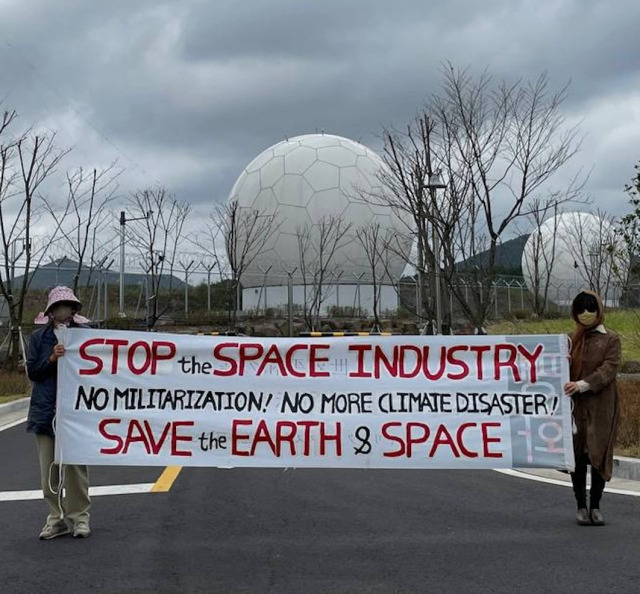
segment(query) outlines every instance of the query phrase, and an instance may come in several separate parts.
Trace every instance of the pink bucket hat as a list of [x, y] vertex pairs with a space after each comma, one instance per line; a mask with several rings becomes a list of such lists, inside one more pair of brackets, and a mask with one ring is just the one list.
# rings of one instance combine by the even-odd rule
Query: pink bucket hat
[[59, 286], [52, 289], [49, 294], [46, 308], [44, 313], [47, 314], [53, 305], [62, 302], [74, 303], [77, 307], [77, 311], [81, 310], [82, 304], [78, 299], [70, 288], [63, 286]]

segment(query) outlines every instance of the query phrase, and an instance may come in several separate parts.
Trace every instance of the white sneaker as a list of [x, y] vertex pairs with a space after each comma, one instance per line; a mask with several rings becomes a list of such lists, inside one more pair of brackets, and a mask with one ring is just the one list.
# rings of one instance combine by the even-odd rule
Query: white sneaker
[[88, 522], [81, 521], [76, 523], [73, 530], [73, 538], [86, 538], [90, 536], [91, 532]]
[[69, 534], [71, 530], [67, 523], [63, 520], [61, 520], [52, 524], [48, 523], [43, 527], [40, 533], [39, 538], [41, 540], [48, 540], [64, 535]]

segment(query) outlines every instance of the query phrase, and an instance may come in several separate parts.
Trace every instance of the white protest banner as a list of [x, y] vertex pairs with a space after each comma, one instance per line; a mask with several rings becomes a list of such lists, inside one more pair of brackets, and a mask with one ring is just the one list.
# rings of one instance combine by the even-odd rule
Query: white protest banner
[[197, 336], [81, 329], [69, 329], [65, 336], [66, 354], [58, 362], [56, 461], [72, 464], [219, 466], [405, 468], [494, 468], [529, 467], [573, 468], [570, 399], [563, 395], [562, 386], [568, 377], [567, 338], [560, 335], [518, 336], [368, 336], [329, 338], [265, 338]]

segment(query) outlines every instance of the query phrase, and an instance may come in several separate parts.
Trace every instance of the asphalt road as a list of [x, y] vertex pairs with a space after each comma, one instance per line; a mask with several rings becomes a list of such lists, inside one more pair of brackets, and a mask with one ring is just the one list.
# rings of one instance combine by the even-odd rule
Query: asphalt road
[[[168, 592], [379, 593], [404, 592], [457, 593], [639, 593], [640, 587], [640, 497], [606, 494], [601, 507], [609, 523], [604, 527], [580, 527], [574, 524], [574, 503], [569, 488], [526, 480], [489, 471], [435, 471], [231, 469], [184, 469], [168, 492], [93, 497], [91, 538], [82, 541], [65, 536], [49, 542], [36, 538], [47, 513], [43, 501], [0, 501], [0, 593]], [[0, 492], [39, 488], [34, 439], [19, 426], [0, 432]], [[155, 482], [162, 468], [96, 468], [91, 469], [93, 485]]]

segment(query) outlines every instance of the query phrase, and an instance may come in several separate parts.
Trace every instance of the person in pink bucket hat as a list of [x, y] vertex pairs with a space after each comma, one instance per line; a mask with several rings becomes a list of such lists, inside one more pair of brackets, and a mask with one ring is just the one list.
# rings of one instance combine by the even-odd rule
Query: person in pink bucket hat
[[70, 288], [59, 285], [50, 291], [45, 311], [36, 318], [36, 323], [46, 324], [32, 333], [27, 352], [27, 374], [32, 383], [32, 390], [26, 431], [35, 434], [39, 459], [42, 491], [50, 512], [39, 536], [40, 540], [48, 540], [70, 533], [77, 539], [90, 536], [89, 517], [90, 501], [88, 467], [78, 465], [63, 465], [61, 473], [59, 466], [54, 463], [55, 437], [53, 422], [55, 416], [57, 389], [57, 361], [65, 352], [64, 345], [58, 342], [57, 332], [63, 327], [85, 326], [88, 321], [77, 313], [83, 305]]

